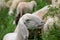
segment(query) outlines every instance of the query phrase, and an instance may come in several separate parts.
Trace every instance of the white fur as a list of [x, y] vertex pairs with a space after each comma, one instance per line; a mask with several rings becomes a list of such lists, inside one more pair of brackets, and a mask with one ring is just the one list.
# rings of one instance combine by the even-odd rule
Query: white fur
[[60, 0], [55, 1], [57, 0], [52, 0], [52, 5], [57, 6], [55, 7], [59, 7], [60, 3]]
[[16, 40], [17, 33], [9, 33], [5, 35], [3, 39], [4, 40]]
[[[23, 15], [23, 17], [21, 18], [22, 20], [21, 21], [23, 21], [23, 23], [25, 23], [26, 26], [28, 26], [28, 29], [30, 29], [30, 28], [41, 28], [41, 27], [38, 27], [39, 25], [43, 25], [44, 23], [42, 23], [43, 21], [38, 16], [32, 14], [26, 14], [26, 15]], [[18, 32], [18, 28], [19, 28], [19, 26], [15, 29], [15, 32]], [[31, 20], [29, 21], [29, 23], [28, 22], [26, 22], [27, 19]], [[20, 20], [19, 20], [20, 21]], [[19, 22], [18, 22], [19, 23]]]
[[12, 4], [13, 0], [9, 0], [5, 3], [8, 5], [9, 9]]
[[55, 6], [58, 7], [60, 3], [60, 0], [57, 1], [59, 2], [55, 2], [55, 0], [52, 0], [52, 4], [50, 5], [48, 5], [37, 11], [32, 14], [39, 16], [40, 18], [44, 18], [42, 17], [48, 12], [49, 8], [48, 6], [55, 7]]
[[49, 28], [50, 29], [55, 27], [49, 27], [54, 24], [53, 23], [58, 21], [59, 20], [58, 17], [55, 16], [54, 18], [49, 17], [46, 21], [43, 28], [44, 32], [48, 32]]
[[8, 7], [5, 1], [6, 0], [0, 0], [0, 11], [2, 7], [3, 8]]
[[26, 13], [31, 13], [34, 7], [36, 7], [36, 5], [37, 5], [35, 1], [30, 1], [32, 2], [20, 2], [17, 7], [17, 14], [16, 14], [17, 16], [20, 12], [21, 16], [20, 14], [21, 17], [23, 12]]
[[53, 5], [48, 5], [44, 7], [43, 8], [38, 10], [39, 11], [37, 11], [32, 14], [36, 15], [42, 19], [44, 15], [48, 12], [49, 8], [49, 6], [54, 7], [56, 6]]
[[3, 6], [4, 6], [4, 4], [5, 0], [0, 0], [0, 7]]
[[48, 5], [39, 10], [33, 13], [35, 15], [39, 16], [40, 18], [44, 18], [43, 17], [48, 11], [49, 10]]
[[18, 31], [19, 32], [13, 33], [9, 33], [4, 36], [3, 40], [25, 40], [26, 38], [24, 37], [28, 37], [29, 33], [25, 25], [24, 24], [22, 19], [21, 18], [17, 26], [18, 28], [19, 26]]
[[8, 7], [7, 2], [6, 4], [5, 0], [0, 0], [0, 8], [3, 8]]
[[[39, 25], [43, 25], [42, 21], [39, 17], [32, 14], [26, 14], [24, 15], [23, 15], [19, 21], [16, 29], [14, 33], [9, 33], [4, 36], [3, 40], [28, 40], [29, 33], [27, 29], [32, 27], [36, 28], [34, 27], [39, 28], [37, 26]], [[26, 21], [28, 19], [31, 21]], [[41, 27], [40, 26], [40, 28], [41, 28]]]
[[13, 1], [9, 9], [8, 15], [14, 14], [13, 13], [13, 12], [19, 3], [20, 2], [27, 1], [25, 0], [13, 0]]
[[48, 26], [53, 24], [54, 20], [53, 18], [48, 18], [50, 19], [47, 19], [46, 23], [45, 23], [43, 28], [44, 32], [48, 31]]

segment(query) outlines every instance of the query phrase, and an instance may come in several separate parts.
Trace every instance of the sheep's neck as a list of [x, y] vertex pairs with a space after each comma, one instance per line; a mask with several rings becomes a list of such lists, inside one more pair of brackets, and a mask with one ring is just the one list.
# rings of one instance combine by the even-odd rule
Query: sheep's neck
[[24, 40], [24, 39], [20, 34], [18, 35], [17, 36], [17, 40]]

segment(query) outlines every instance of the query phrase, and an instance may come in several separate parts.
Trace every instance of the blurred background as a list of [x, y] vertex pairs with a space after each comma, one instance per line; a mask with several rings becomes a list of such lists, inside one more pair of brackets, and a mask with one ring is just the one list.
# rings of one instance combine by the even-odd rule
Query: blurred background
[[[16, 28], [16, 25], [13, 25], [13, 20], [15, 19], [15, 15], [12, 15], [12, 16], [8, 16], [8, 11], [9, 11], [9, 8], [3, 8], [2, 6], [1, 11], [0, 11], [0, 40], [2, 40], [4, 35], [8, 33], [10, 33], [13, 32], [15, 29]], [[60, 37], [60, 36], [57, 35], [60, 35], [60, 33], [59, 34], [60, 30], [59, 31], [54, 31], [54, 32], [52, 32], [52, 34], [48, 37], [48, 38], [45, 38], [45, 37], [42, 38], [40, 34], [38, 35], [37, 40], [60, 40], [60, 38], [57, 38]], [[36, 10], [38, 10], [44, 7], [44, 6], [51, 4], [51, 0], [35, 0], [37, 2], [37, 7], [36, 7]], [[14, 14], [16, 13], [16, 10], [14, 10]], [[55, 37], [55, 35], [59, 37]], [[8, 0], [5, 0], [7, 2]], [[30, 0], [27, 0], [27, 1], [30, 1]], [[53, 35], [54, 33], [55, 35]], [[51, 35], [53, 35], [52, 37]], [[33, 12], [34, 12], [34, 11]], [[57, 33], [58, 33], [58, 34]], [[32, 34], [33, 35], [33, 34]], [[31, 39], [30, 40], [31, 40]]]

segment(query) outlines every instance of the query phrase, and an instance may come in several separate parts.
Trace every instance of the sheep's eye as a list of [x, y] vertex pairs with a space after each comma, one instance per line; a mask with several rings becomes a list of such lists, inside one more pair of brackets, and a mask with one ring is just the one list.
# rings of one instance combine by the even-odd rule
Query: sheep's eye
[[29, 19], [26, 20], [27, 22], [31, 20]]

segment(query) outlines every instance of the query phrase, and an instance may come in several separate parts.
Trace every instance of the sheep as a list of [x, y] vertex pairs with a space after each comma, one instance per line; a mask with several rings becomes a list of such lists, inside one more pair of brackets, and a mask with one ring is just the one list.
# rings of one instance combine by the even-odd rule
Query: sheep
[[0, 0], [0, 10], [1, 12], [2, 8], [9, 8], [7, 2], [4, 0]]
[[47, 7], [50, 5], [48, 5], [46, 6], [41, 9], [40, 9], [37, 11], [33, 13], [32, 14], [36, 15], [42, 19], [44, 15], [48, 12], [49, 8]]
[[47, 19], [46, 23], [45, 23], [43, 28], [44, 32], [47, 31], [48, 31], [48, 26], [53, 24], [54, 20], [53, 18], [48, 18], [50, 19]]
[[3, 8], [8, 7], [8, 6], [5, 1], [6, 0], [0, 0], [0, 11], [2, 7]]
[[14, 13], [13, 12], [17, 6], [20, 2], [25, 2], [27, 0], [13, 0], [13, 1], [9, 9], [8, 15], [10, 15], [10, 13]]
[[46, 32], [44, 33], [48, 32], [49, 28], [51, 31], [51, 28], [55, 28], [50, 26], [54, 24], [54, 22], [56, 22], [60, 19], [56, 16], [52, 17], [49, 17], [47, 18], [43, 28], [43, 32]]
[[[31, 37], [32, 31], [33, 29], [40, 29], [40, 28], [37, 28], [38, 26], [41, 26], [41, 29], [43, 24], [45, 23], [43, 21], [40, 20], [41, 22], [38, 23], [39, 20], [40, 18], [39, 19], [33, 19], [37, 17], [32, 18], [31, 21], [30, 21], [31, 23], [27, 23], [26, 21], [25, 24], [26, 26], [31, 26], [28, 28], [30, 34], [29, 35]], [[37, 31], [36, 32], [34, 32], [34, 38], [36, 38], [37, 35], [36, 35], [36, 32], [37, 32], [38, 35], [38, 32]], [[29, 16], [26, 16], [26, 18], [25, 19], [30, 19], [30, 17]], [[16, 33], [18, 31], [18, 27], [15, 30]], [[35, 24], [37, 20], [37, 24]], [[42, 24], [42, 25], [39, 24]], [[34, 20], [32, 21], [32, 20]], [[33, 15], [33, 14], [32, 14]], [[23, 20], [24, 20], [24, 19]], [[27, 21], [28, 21], [28, 20]], [[35, 26], [36, 25], [36, 26]], [[30, 28], [31, 27], [31, 28]], [[35, 28], [36, 27], [36, 28]]]
[[[44, 24], [43, 20], [38, 17], [38, 16], [31, 14], [26, 14], [24, 15], [28, 15], [24, 17], [26, 18], [22, 17], [22, 20], [26, 20], [27, 21], [24, 21], [26, 26], [29, 26], [33, 28], [33, 25], [36, 29], [37, 26], [42, 25]], [[15, 30], [16, 33], [18, 29], [18, 26]], [[31, 17], [30, 18], [30, 16], [31, 16]], [[21, 18], [20, 17], [20, 19], [21, 19]], [[27, 20], [27, 19], [28, 19], [29, 20]], [[19, 21], [18, 22], [19, 24]], [[29, 23], [29, 21], [30, 21], [30, 22]], [[36, 25], [36, 23], [37, 23], [37, 24]]]
[[[16, 0], [14, 0], [14, 3], [13, 0], [8, 0], [6, 4], [8, 5], [8, 7], [15, 5], [16, 2]], [[26, 1], [26, 0], [17, 0], [18, 2], [17, 4], [19, 3], [19, 1], [23, 2], [23, 1]], [[29, 0], [30, 2], [31, 0]], [[27, 0], [28, 1], [28, 0]]]
[[12, 4], [13, 0], [9, 0], [5, 3], [9, 6], [8, 7], [9, 9]]
[[21, 20], [17, 26], [18, 27], [19, 25], [18, 32], [16, 33], [12, 32], [14, 33], [9, 33], [4, 36], [3, 40], [27, 40], [27, 38], [29, 34], [29, 33], [26, 26], [24, 25], [22, 21]]
[[52, 5], [57, 6], [55, 7], [59, 7], [60, 3], [60, 0], [52, 0]]
[[[16, 14], [17, 16], [20, 12], [21, 17], [23, 13], [22, 13], [24, 10], [24, 14], [28, 12], [28, 13], [33, 11], [32, 10], [35, 6], [36, 8], [36, 4], [37, 5], [35, 1], [30, 1], [32, 2], [20, 2], [17, 7], [17, 14]], [[10, 12], [14, 12], [11, 10], [10, 10], [9, 13], [9, 15], [13, 14], [11, 13]]]
[[24, 11], [24, 13], [31, 13], [34, 7], [36, 7], [36, 5], [37, 5], [35, 1], [30, 1], [32, 2], [20, 2], [17, 7], [17, 14], [16, 14], [17, 16], [20, 12], [20, 16], [22, 16]]
[[26, 14], [21, 17], [15, 30], [13, 33], [9, 33], [4, 36], [3, 40], [28, 40], [29, 33], [28, 29], [35, 28], [43, 28], [41, 26], [45, 23], [42, 23], [42, 20], [38, 17], [34, 15], [30, 14]]
[[[35, 1], [30, 1], [32, 2], [20, 2], [18, 6], [17, 5], [17, 9], [16, 20], [16, 26], [18, 22], [17, 22], [22, 15], [26, 13], [31, 13], [34, 7], [36, 10], [36, 5], [37, 5]], [[15, 23], [14, 22], [14, 24], [15, 24]]]

